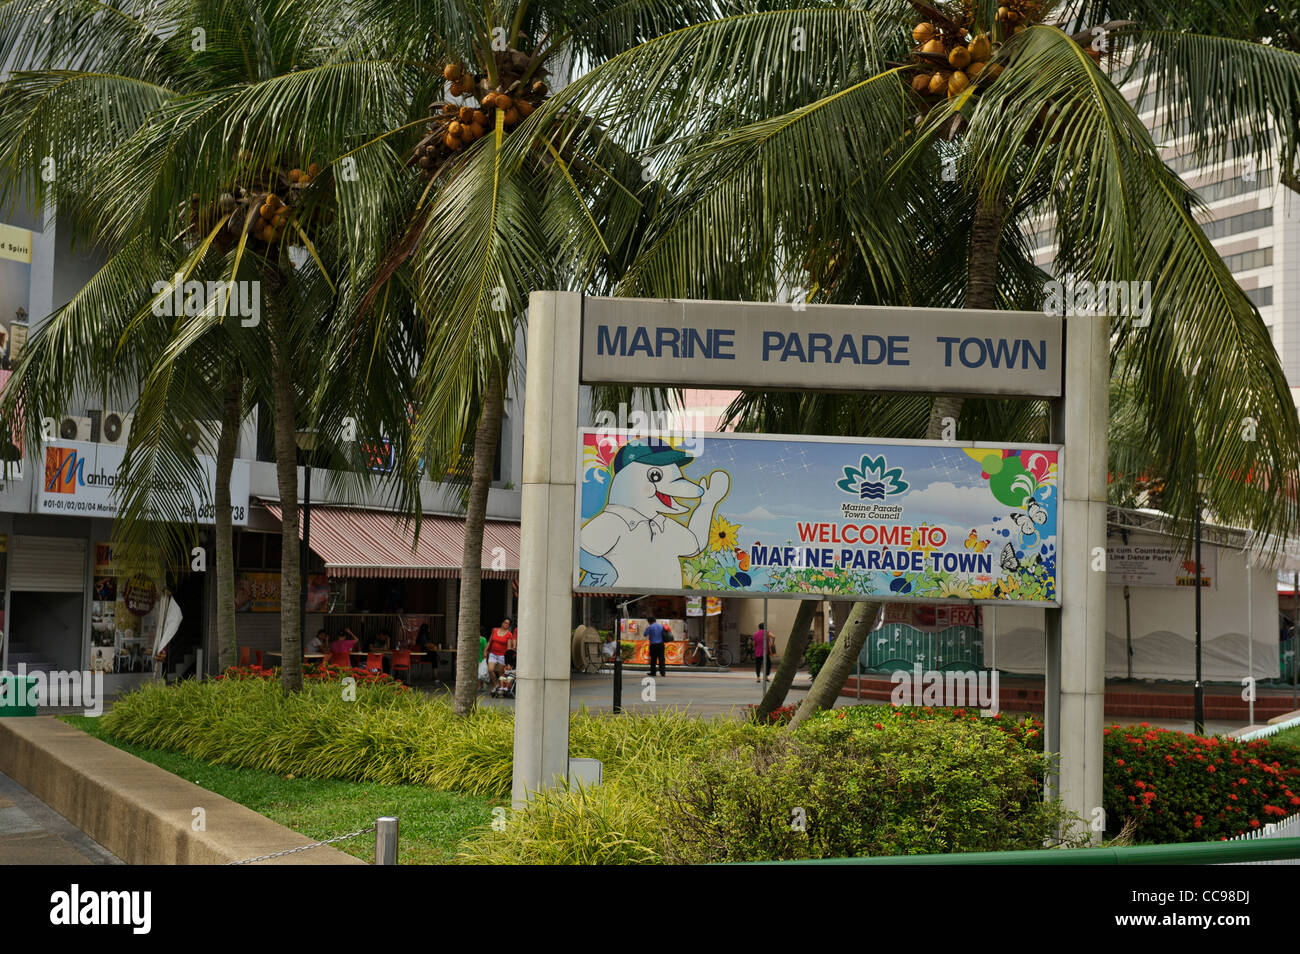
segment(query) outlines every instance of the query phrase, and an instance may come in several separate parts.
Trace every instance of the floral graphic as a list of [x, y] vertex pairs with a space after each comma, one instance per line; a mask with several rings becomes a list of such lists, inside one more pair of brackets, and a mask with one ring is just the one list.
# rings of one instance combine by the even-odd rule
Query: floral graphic
[[714, 552], [727, 551], [733, 551], [737, 549], [739, 525], [730, 522], [719, 514], [714, 517], [711, 525], [709, 550]]

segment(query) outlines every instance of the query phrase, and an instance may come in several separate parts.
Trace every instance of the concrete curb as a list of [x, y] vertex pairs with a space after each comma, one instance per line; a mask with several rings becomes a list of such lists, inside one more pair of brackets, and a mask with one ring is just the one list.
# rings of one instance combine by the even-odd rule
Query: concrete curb
[[[228, 799], [211, 792], [84, 733], [50, 716], [18, 719], [0, 719], [0, 771], [9, 776], [127, 864], [222, 864], [310, 844], [312, 840]], [[365, 864], [361, 860], [326, 846], [271, 859], [267, 864]], [[192, 831], [193, 808], [204, 809], [206, 831]]]

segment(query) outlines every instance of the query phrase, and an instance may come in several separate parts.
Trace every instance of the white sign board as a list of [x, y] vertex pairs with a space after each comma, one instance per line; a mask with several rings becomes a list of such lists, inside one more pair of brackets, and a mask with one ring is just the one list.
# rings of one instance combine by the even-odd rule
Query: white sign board
[[763, 387], [767, 389], [908, 391], [1060, 397], [1063, 379], [1063, 323], [1060, 317], [1024, 312], [818, 305], [595, 298], [583, 299], [581, 366], [581, 383], [705, 387]]
[[[125, 447], [113, 444], [59, 441], [44, 446], [44, 473], [38, 496], [38, 512], [66, 516], [116, 517], [119, 513], [115, 487], [125, 454]], [[190, 519], [197, 523], [210, 524], [214, 523], [213, 489], [215, 485], [216, 461], [210, 456], [198, 455], [197, 460], [205, 475], [206, 493], [202, 495], [190, 488], [191, 501], [188, 512]], [[236, 460], [231, 477], [231, 510], [233, 525], [244, 526], [248, 523], [249, 462]]]
[[[1158, 587], [1193, 587], [1195, 578], [1194, 559], [1180, 548], [1142, 545], [1112, 545], [1107, 546], [1107, 585], [1120, 585]], [[1213, 546], [1202, 546], [1202, 587], [1215, 589], [1217, 577], [1217, 548]]]

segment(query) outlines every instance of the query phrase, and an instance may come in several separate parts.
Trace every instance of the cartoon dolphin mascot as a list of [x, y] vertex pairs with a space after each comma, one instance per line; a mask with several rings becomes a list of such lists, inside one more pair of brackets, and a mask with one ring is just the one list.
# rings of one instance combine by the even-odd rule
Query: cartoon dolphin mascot
[[[695, 555], [707, 546], [714, 510], [730, 489], [727, 473], [718, 469], [696, 484], [684, 476], [680, 466], [695, 459], [686, 453], [661, 442], [626, 444], [617, 452], [612, 465], [613, 474], [604, 508], [583, 526], [580, 537], [580, 565], [587, 571], [582, 585], [609, 586], [620, 580], [625, 585], [650, 590], [676, 590], [684, 588], [679, 558]], [[687, 524], [665, 516], [687, 513], [689, 508], [678, 501], [700, 499]]]

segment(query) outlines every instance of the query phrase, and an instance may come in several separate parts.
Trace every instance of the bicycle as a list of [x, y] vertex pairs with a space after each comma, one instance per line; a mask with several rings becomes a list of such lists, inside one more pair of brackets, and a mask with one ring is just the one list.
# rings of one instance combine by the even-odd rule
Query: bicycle
[[745, 663], [754, 661], [753, 636], [742, 635], [740, 639], [741, 662]]
[[719, 645], [716, 652], [710, 649], [707, 644], [702, 641], [692, 641], [690, 653], [691, 657], [691, 665], [702, 667], [709, 665], [725, 668], [730, 668], [734, 663], [734, 656], [730, 648], [723, 644]]

